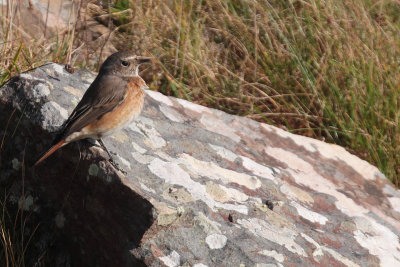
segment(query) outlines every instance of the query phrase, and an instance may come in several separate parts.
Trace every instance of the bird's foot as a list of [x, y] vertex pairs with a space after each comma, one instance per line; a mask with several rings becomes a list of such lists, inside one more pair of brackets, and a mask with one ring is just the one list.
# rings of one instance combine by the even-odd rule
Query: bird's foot
[[121, 168], [119, 164], [115, 161], [114, 160], [113, 158], [109, 158], [109, 161], [112, 166], [116, 169], [123, 173], [125, 175], [128, 173], [123, 169]]
[[[113, 158], [110, 151], [107, 148], [103, 142], [101, 138], [98, 139], [98, 140], [101, 146], [107, 153], [109, 157], [109, 161], [113, 166], [115, 168], [120, 171], [124, 174], [126, 174], [128, 173], [119, 166], [119, 165]], [[114, 153], [112, 154], [116, 155], [118, 154]]]

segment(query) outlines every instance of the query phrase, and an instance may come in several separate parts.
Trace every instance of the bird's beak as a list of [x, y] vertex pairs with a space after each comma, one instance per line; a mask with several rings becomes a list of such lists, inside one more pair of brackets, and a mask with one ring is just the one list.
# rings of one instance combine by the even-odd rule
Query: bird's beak
[[151, 58], [150, 57], [146, 57], [139, 56], [138, 55], [137, 60], [139, 64], [150, 62], [151, 62]]

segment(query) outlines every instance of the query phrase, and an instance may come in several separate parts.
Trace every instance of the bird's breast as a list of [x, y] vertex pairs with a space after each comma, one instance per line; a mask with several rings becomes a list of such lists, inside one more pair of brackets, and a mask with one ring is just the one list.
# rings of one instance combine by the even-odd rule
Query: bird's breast
[[88, 125], [82, 129], [82, 132], [86, 132], [95, 134], [99, 137], [105, 136], [109, 135], [118, 130], [128, 125], [135, 118], [140, 114], [143, 105], [144, 99], [144, 90], [147, 86], [143, 80], [139, 77], [136, 77], [140, 79], [131, 79], [128, 83], [125, 97], [121, 104], [120, 104], [111, 111], [105, 114], [98, 119]]

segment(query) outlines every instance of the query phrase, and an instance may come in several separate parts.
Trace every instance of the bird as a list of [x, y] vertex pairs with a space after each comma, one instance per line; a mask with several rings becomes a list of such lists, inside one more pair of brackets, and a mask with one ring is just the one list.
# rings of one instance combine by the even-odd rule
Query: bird
[[36, 166], [60, 148], [72, 142], [88, 138], [97, 140], [107, 153], [113, 163], [112, 156], [104, 144], [102, 138], [110, 135], [130, 124], [141, 112], [144, 101], [144, 89], [148, 88], [145, 82], [139, 75], [139, 66], [144, 63], [150, 62], [152, 58], [135, 55], [132, 51], [121, 51], [113, 54], [108, 57], [101, 66], [98, 74], [58, 133], [49, 149], [34, 163], [33, 167]]

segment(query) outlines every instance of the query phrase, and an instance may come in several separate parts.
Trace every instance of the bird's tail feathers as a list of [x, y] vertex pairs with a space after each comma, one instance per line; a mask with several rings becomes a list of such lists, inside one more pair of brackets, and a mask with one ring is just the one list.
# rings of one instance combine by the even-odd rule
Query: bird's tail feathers
[[39, 160], [37, 160], [33, 166], [34, 167], [36, 166], [48, 157], [65, 144], [65, 139], [62, 139], [62, 140], [53, 145], [50, 149], [39, 158]]

